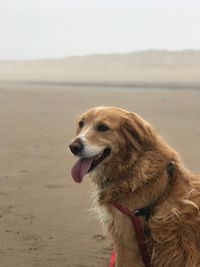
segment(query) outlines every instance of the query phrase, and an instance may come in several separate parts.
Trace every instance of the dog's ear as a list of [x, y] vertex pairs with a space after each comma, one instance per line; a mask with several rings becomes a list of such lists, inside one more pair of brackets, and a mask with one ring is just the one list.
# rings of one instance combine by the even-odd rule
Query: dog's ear
[[152, 126], [136, 114], [131, 112], [126, 113], [122, 118], [122, 127], [128, 141], [135, 147], [139, 149], [143, 148], [144, 149], [148, 148], [149, 147], [154, 144], [156, 135], [155, 131]]

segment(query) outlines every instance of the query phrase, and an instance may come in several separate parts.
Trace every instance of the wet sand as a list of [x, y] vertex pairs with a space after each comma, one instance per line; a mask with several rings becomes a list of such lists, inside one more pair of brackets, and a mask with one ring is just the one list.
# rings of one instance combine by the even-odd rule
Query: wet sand
[[13, 84], [0, 84], [0, 217], [0, 267], [7, 267], [69, 267], [100, 267], [107, 266], [111, 250], [111, 243], [105, 236], [90, 210], [92, 185], [88, 176], [81, 185], [74, 183], [70, 175], [70, 169], [74, 160], [68, 149], [68, 144], [74, 135], [74, 120], [77, 115], [91, 107], [99, 105], [115, 105], [138, 113], [154, 125], [171, 145], [180, 152], [187, 166], [194, 171], [200, 171], [200, 90], [165, 90], [153, 89], [143, 90], [94, 88], [88, 87], [75, 87], [54, 85], [50, 87], [44, 84]]

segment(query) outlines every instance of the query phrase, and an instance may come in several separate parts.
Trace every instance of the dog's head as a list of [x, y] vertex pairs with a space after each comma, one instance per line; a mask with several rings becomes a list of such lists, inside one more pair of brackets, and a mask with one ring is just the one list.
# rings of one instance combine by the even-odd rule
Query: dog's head
[[89, 172], [99, 171], [103, 169], [104, 172], [109, 171], [116, 173], [119, 166], [123, 166], [131, 158], [132, 162], [136, 161], [140, 154], [149, 149], [154, 143], [155, 139], [155, 135], [154, 131], [150, 125], [140, 117], [134, 113], [115, 107], [98, 107], [90, 110], [81, 115], [78, 119], [77, 128], [77, 136], [74, 138], [69, 146], [72, 153], [79, 158], [72, 169], [72, 176], [76, 182], [82, 182], [83, 176]]

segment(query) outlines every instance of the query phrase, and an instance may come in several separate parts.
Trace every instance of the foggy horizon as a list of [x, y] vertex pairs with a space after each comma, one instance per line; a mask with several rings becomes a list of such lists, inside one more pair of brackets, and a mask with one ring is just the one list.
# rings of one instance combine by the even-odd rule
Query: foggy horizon
[[129, 0], [125, 1], [120, 0], [114, 1], [84, 0], [69, 1], [65, 0], [58, 2], [43, 0], [38, 1], [30, 0], [2, 0], [0, 4], [0, 60], [28, 60], [56, 58], [58, 59], [73, 56], [84, 56], [96, 54], [104, 54], [127, 53], [151, 50], [166, 50], [170, 51], [189, 50], [200, 50], [200, 33], [199, 29], [200, 21], [200, 4], [199, 0], [183, 1], [178, 0], [163, 2], [156, 0], [152, 0], [150, 4], [147, 0], [139, 1], [134, 1]]

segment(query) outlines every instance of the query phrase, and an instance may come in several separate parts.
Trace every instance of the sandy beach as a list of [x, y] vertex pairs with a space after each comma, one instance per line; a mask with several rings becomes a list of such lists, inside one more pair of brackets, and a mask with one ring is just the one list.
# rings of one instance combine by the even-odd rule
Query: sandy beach
[[108, 266], [108, 262], [111, 251], [111, 244], [102, 231], [91, 211], [91, 193], [93, 188], [89, 176], [85, 178], [82, 184], [75, 184], [70, 175], [70, 169], [75, 159], [68, 150], [68, 145], [74, 134], [74, 121], [76, 116], [89, 108], [99, 105], [112, 105], [119, 106], [138, 113], [154, 125], [169, 143], [180, 152], [188, 168], [194, 171], [200, 171], [199, 157], [200, 135], [200, 91], [196, 90], [138, 89], [117, 89], [77, 87], [54, 86], [13, 83], [0, 83], [0, 167], [0, 267], [33, 267], [37, 266], [44, 267], [99, 267]]

